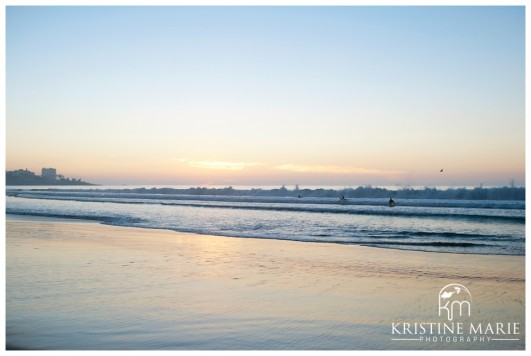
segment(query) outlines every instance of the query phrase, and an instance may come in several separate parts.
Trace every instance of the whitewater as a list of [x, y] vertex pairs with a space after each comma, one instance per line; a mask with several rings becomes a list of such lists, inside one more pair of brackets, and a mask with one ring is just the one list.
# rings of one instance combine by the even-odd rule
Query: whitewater
[[326, 190], [322, 197], [317, 194], [255, 190], [249, 191], [205, 189], [200, 191], [176, 189], [132, 189], [102, 186], [81, 189], [65, 188], [6, 187], [6, 213], [10, 214], [92, 220], [111, 225], [171, 230], [221, 236], [362, 245], [375, 247], [449, 253], [506, 255], [525, 255], [525, 200], [483, 199], [413, 199], [394, 197], [397, 203], [395, 207], [388, 207], [389, 197], [348, 197], [345, 201]]

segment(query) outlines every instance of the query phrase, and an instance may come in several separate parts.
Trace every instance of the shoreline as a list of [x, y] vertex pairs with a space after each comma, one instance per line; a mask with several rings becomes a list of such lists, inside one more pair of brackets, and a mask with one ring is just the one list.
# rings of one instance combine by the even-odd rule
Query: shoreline
[[146, 230], [161, 231], [166, 231], [172, 233], [215, 237], [224, 238], [249, 239], [258, 240], [281, 241], [315, 244], [329, 244], [343, 246], [355, 246], [373, 249], [377, 249], [397, 251], [413, 252], [435, 254], [442, 254], [468, 256], [504, 256], [521, 257], [525, 258], [525, 255], [503, 254], [460, 253], [456, 252], [438, 251], [416, 250], [412, 249], [377, 246], [370, 246], [345, 242], [308, 241], [293, 240], [286, 238], [247, 237], [243, 236], [205, 234], [197, 232], [191, 232], [179, 231], [163, 228], [132, 226], [125, 226], [108, 224], [98, 219], [75, 218], [24, 214], [16, 214], [10, 213], [5, 215], [6, 221], [40, 221], [70, 222], [74, 222], [98, 224], [106, 226], [111, 226]]
[[[297, 241], [244, 238], [227, 238], [165, 230], [115, 226], [83, 221], [63, 221], [55, 219], [15, 220], [6, 217], [6, 286], [6, 342], [13, 348], [44, 349], [325, 349], [525, 349], [525, 256], [443, 254], [439, 253], [398, 250], [329, 243], [301, 243]], [[456, 282], [470, 289], [474, 299], [473, 322], [519, 322], [522, 333], [515, 342], [461, 343], [433, 343], [392, 340], [392, 323], [444, 321], [437, 314], [437, 295], [442, 287]]]

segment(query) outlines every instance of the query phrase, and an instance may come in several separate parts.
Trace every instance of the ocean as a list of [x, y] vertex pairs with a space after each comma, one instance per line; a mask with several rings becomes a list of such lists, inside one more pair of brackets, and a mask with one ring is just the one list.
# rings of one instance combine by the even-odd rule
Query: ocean
[[6, 187], [6, 214], [12, 214], [90, 220], [110, 225], [172, 230], [182, 232], [222, 236], [360, 245], [384, 248], [449, 253], [503, 255], [525, 255], [525, 200], [410, 199], [396, 198], [396, 207], [388, 207], [388, 198], [348, 198], [341, 202], [338, 197], [276, 196], [260, 190], [260, 194], [215, 194], [216, 190], [206, 190], [198, 194], [184, 194], [178, 189], [146, 189], [102, 186], [79, 189], [71, 187], [38, 188], [34, 187]]

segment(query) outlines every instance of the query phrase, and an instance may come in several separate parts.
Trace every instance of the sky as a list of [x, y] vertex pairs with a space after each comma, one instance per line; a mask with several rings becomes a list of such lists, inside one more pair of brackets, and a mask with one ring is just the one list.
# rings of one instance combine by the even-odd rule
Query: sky
[[525, 184], [525, 7], [88, 7], [6, 7], [6, 170], [25, 168], [38, 172], [43, 167], [54, 167], [65, 176], [103, 184], [274, 185], [328, 186], [389, 185], [452, 186]]

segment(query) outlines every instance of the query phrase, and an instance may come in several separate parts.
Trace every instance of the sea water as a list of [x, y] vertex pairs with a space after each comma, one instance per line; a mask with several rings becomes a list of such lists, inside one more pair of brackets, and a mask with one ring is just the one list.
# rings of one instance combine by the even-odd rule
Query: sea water
[[395, 208], [387, 205], [388, 198], [351, 198], [341, 201], [336, 197], [295, 197], [259, 195], [217, 195], [208, 190], [200, 194], [183, 194], [174, 189], [133, 189], [104, 187], [64, 188], [7, 187], [6, 196], [6, 213], [64, 218], [95, 220], [112, 225], [170, 230], [222, 236], [349, 244], [387, 248], [437, 252], [480, 254], [525, 255], [525, 202], [504, 200], [412, 199], [397, 199]]

